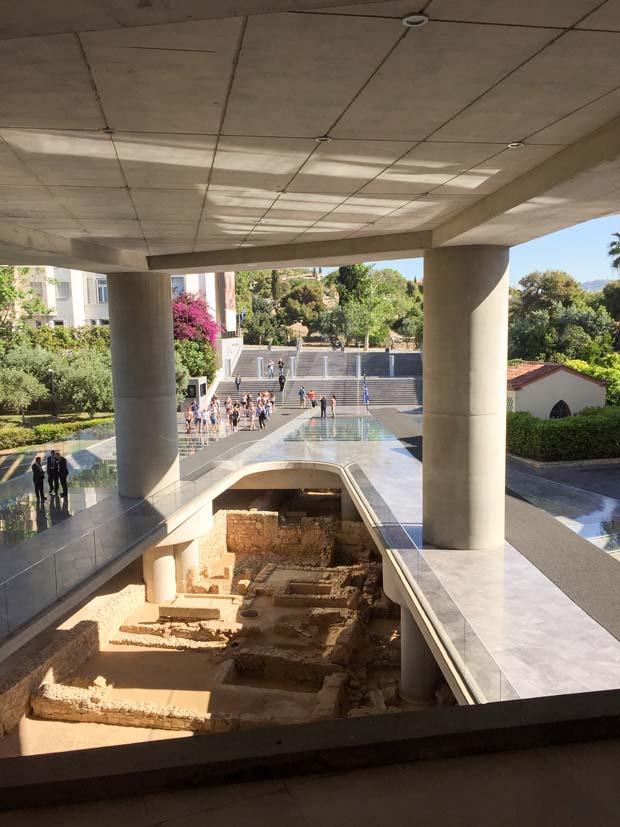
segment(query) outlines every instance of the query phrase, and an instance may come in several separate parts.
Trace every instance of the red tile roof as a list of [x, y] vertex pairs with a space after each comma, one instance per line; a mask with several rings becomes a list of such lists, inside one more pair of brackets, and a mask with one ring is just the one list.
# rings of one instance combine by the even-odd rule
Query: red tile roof
[[527, 385], [559, 371], [565, 371], [576, 375], [583, 379], [605, 387], [605, 382], [594, 378], [561, 364], [549, 362], [529, 362], [525, 361], [515, 365], [508, 365], [507, 386], [509, 390], [518, 390]]

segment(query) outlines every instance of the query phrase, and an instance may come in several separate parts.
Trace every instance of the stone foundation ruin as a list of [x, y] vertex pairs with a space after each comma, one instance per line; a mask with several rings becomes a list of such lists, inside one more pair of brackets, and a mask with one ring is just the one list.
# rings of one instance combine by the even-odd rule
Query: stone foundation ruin
[[[19, 675], [0, 684], [0, 719], [5, 733], [13, 729], [24, 714], [38, 720], [209, 733], [258, 726], [393, 712], [417, 707], [399, 696], [400, 640], [400, 610], [381, 591], [381, 560], [362, 522], [342, 521], [335, 516], [298, 513], [292, 518], [277, 511], [220, 508], [214, 514], [211, 530], [200, 539], [200, 572], [191, 572], [184, 592], [168, 604], [145, 604], [143, 587], [134, 584], [107, 598], [69, 634], [57, 638], [55, 646], [22, 663]], [[446, 686], [438, 686], [438, 702], [452, 702]]]

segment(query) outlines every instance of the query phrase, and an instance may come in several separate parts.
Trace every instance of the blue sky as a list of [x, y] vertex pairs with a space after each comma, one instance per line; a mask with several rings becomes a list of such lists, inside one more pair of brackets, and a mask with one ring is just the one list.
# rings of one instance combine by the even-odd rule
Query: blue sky
[[[611, 269], [606, 249], [611, 237], [612, 232], [620, 232], [620, 214], [586, 222], [575, 226], [511, 248], [510, 257], [510, 282], [515, 285], [522, 276], [536, 270], [557, 269], [566, 271], [579, 281], [587, 281], [595, 279], [611, 279], [619, 277]], [[421, 258], [378, 262], [377, 267], [391, 267], [399, 271], [408, 278], [421, 277], [423, 273], [423, 262]], [[327, 271], [335, 268], [323, 268]]]

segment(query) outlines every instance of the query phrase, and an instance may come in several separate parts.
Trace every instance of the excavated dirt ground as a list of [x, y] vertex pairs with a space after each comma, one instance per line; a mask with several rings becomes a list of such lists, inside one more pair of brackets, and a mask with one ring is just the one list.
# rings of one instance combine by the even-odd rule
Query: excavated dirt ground
[[[190, 594], [180, 595], [172, 604], [159, 606], [143, 603], [126, 615], [98, 651], [58, 681], [48, 678], [32, 693], [32, 713], [22, 719], [17, 729], [0, 740], [0, 756], [111, 745], [278, 723], [293, 723], [339, 717], [391, 713], [423, 707], [403, 701], [399, 694], [400, 647], [399, 610], [382, 592], [380, 562], [370, 562], [368, 548], [360, 548], [357, 562], [349, 548], [346, 566], [302, 565], [297, 554], [287, 561], [285, 554], [254, 551], [247, 554], [225, 554], [202, 571]], [[437, 703], [453, 703], [446, 685], [438, 686]], [[217, 581], [217, 593], [208, 593]]]

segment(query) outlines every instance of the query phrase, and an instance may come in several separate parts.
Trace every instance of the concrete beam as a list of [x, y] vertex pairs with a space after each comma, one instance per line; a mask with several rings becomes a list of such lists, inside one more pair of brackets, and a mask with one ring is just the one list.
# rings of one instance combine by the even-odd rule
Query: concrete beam
[[143, 271], [148, 269], [146, 257], [140, 253], [106, 246], [82, 239], [73, 239], [9, 222], [1, 222], [0, 227], [0, 258], [4, 264], [27, 265], [53, 265], [94, 272]]
[[[323, 8], [343, 6], [343, 0], [218, 0], [212, 3], [201, 0], [186, 0], [182, 3], [138, 3], [134, 0], [80, 0], [80, 4], [51, 4], [46, 0], [22, 0], [18, 8], [12, 9], [10, 15], [5, 15], [0, 33], [0, 40], [25, 36], [105, 30], [211, 19], [217, 19], [283, 12], [319, 10]], [[377, 0], [356, 0], [356, 5], [374, 4]]]
[[432, 236], [431, 231], [425, 231], [320, 241], [291, 244], [275, 245], [153, 256], [148, 257], [149, 268], [160, 272], [183, 273], [242, 269], [246, 270], [261, 269], [273, 265], [288, 267], [342, 264], [360, 261], [420, 257], [423, 250], [431, 246]]
[[[618, 117], [537, 166], [454, 216], [432, 231], [432, 242], [429, 246], [438, 247], [451, 243], [466, 243], [461, 237], [472, 229], [481, 227], [485, 224], [536, 197], [544, 195], [558, 185], [569, 181], [585, 171], [619, 157], [620, 153], [620, 117]], [[567, 226], [576, 223], [573, 216], [567, 222]], [[477, 243], [485, 243], [480, 238]]]

